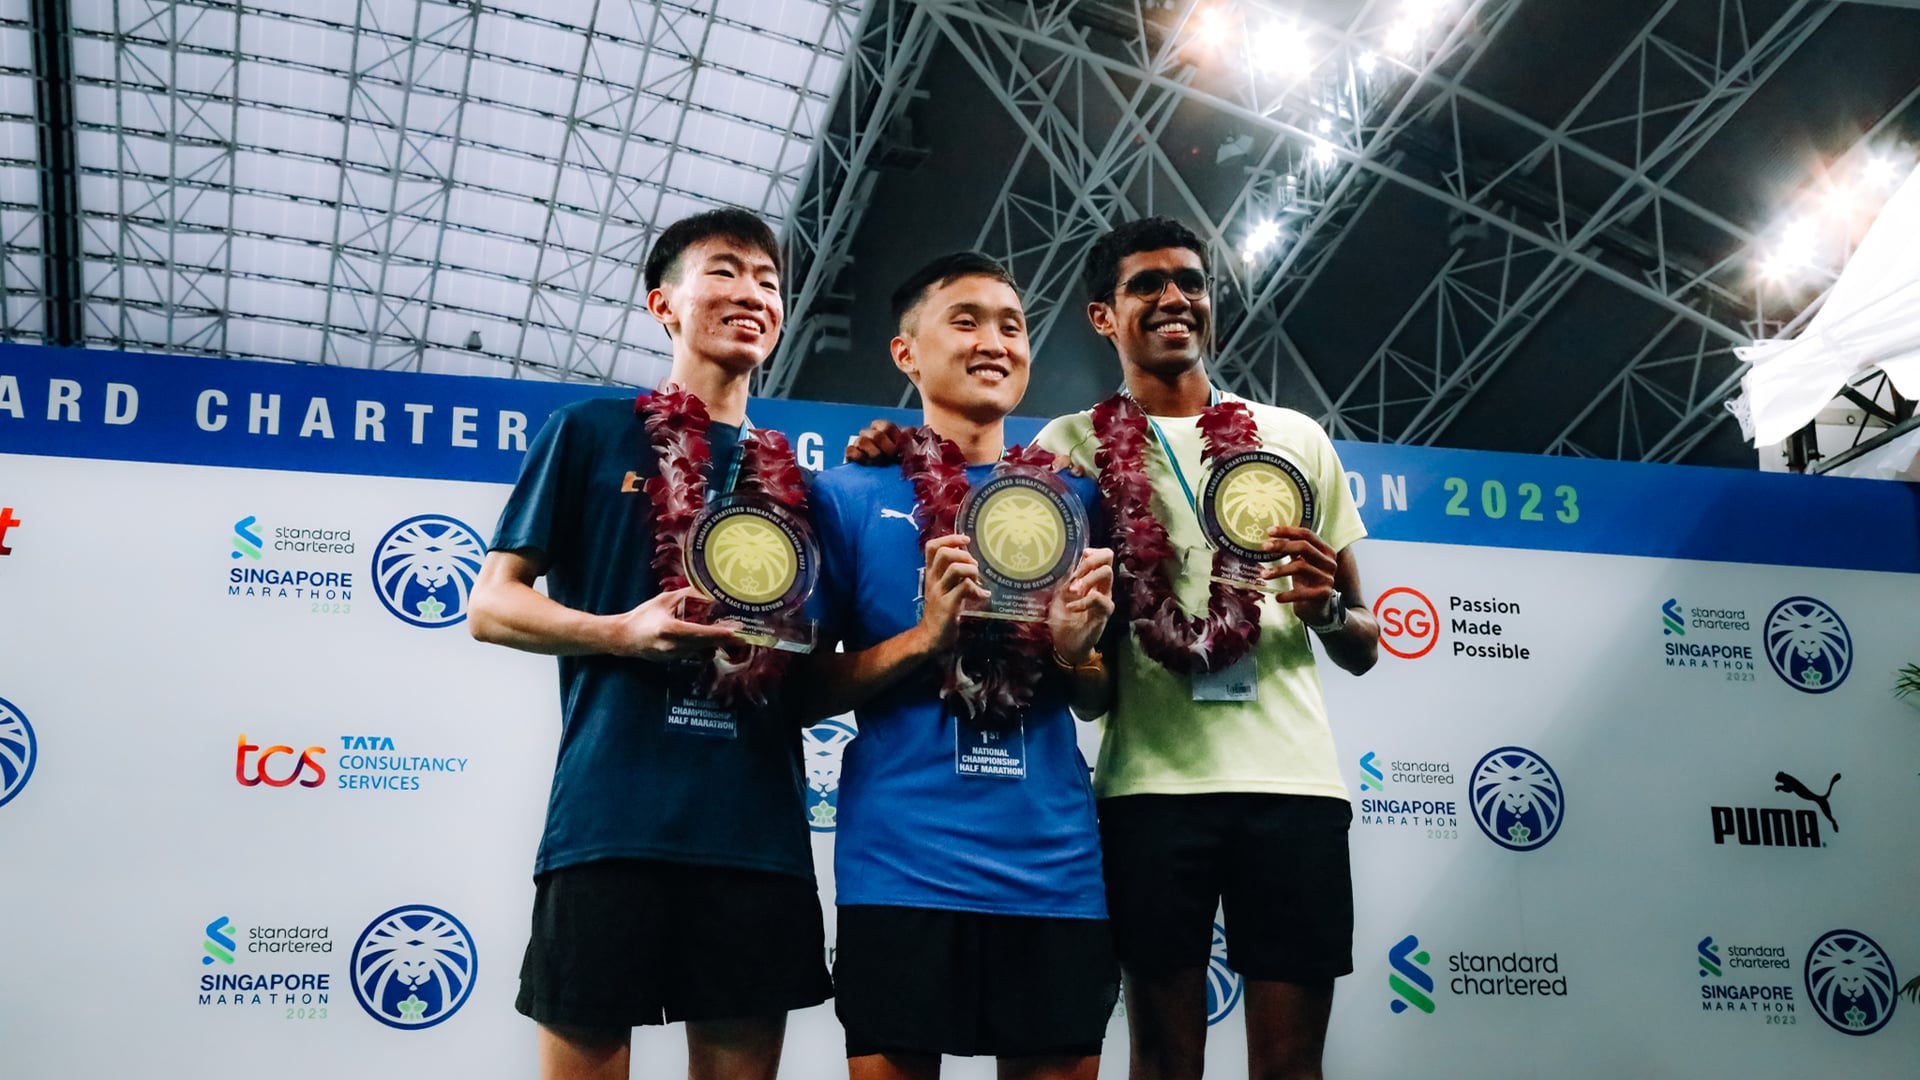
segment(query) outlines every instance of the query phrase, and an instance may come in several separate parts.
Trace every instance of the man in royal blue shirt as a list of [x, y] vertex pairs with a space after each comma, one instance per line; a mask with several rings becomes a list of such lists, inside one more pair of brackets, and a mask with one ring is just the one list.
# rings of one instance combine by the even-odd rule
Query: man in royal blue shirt
[[[940, 692], [962, 634], [960, 612], [987, 595], [966, 536], [921, 538], [934, 507], [920, 501], [908, 476], [921, 467], [910, 454], [905, 469], [844, 467], [823, 474], [813, 486], [814, 519], [824, 557], [819, 608], [827, 635], [844, 641], [845, 653], [815, 653], [806, 710], [822, 716], [855, 709], [860, 731], [845, 750], [837, 819], [835, 875], [838, 909], [835, 994], [854, 1080], [936, 1077], [942, 1054], [997, 1056], [1002, 1077], [1092, 1078], [1117, 994], [1118, 971], [1108, 930], [1092, 792], [1068, 705], [1089, 718], [1104, 711], [1109, 685], [1095, 646], [1113, 609], [1111, 551], [1089, 548], [1054, 595], [1031, 669], [1041, 673], [1030, 704], [985, 724]], [[1004, 452], [1004, 419], [1022, 398], [1030, 370], [1023, 309], [1008, 271], [985, 255], [963, 253], [938, 259], [907, 280], [893, 298], [899, 329], [892, 356], [921, 394], [927, 427], [957, 447], [969, 486], [987, 481]], [[1093, 485], [1071, 478], [1071, 497], [1096, 507]]]
[[[659, 457], [632, 400], [596, 399], [558, 409], [531, 448], [473, 593], [469, 620], [475, 638], [559, 657], [563, 710], [560, 749], [535, 871], [536, 901], [517, 1008], [539, 1022], [542, 1075], [551, 1078], [627, 1078], [631, 1027], [686, 1020], [691, 1076], [699, 1080], [771, 1080], [777, 1070], [787, 1012], [829, 997], [820, 909], [803, 808], [798, 730], [783, 718], [724, 710], [698, 698], [675, 662], [708, 657], [734, 630], [686, 621], [680, 608], [695, 590], [661, 591], [653, 569], [655, 540], [645, 480], [661, 473]], [[705, 403], [712, 473], [722, 473], [739, 455], [750, 377], [777, 343], [782, 317], [779, 248], [768, 226], [746, 210], [723, 209], [680, 221], [663, 231], [645, 265], [648, 308], [673, 341], [671, 382]], [[545, 575], [546, 596], [533, 587]]]

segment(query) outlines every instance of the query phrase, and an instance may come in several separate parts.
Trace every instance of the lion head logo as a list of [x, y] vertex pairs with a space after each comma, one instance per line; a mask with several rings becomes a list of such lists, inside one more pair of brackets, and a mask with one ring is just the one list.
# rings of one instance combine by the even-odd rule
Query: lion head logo
[[486, 545], [475, 531], [455, 518], [429, 513], [408, 519], [391, 528], [376, 547], [371, 565], [375, 589], [384, 605], [396, 616], [417, 627], [438, 628], [461, 623], [466, 616], [469, 593], [486, 555]]
[[471, 936], [457, 918], [442, 909], [425, 905], [411, 905], [392, 909], [372, 921], [355, 944], [350, 961], [350, 975], [357, 1000], [371, 1016], [390, 1026], [407, 1030], [433, 1026], [454, 1015], [470, 995], [477, 972], [477, 956]]
[[803, 736], [803, 746], [807, 786], [807, 809], [809, 826], [815, 831], [830, 832], [836, 828], [837, 804], [845, 748], [859, 732], [851, 717], [827, 719], [805, 730]]

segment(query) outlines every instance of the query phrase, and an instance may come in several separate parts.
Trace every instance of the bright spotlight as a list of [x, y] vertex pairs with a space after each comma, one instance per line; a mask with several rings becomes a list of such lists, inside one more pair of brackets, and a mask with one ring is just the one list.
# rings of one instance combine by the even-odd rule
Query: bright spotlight
[[1332, 165], [1336, 159], [1336, 154], [1332, 145], [1324, 140], [1316, 140], [1312, 152], [1316, 163], [1322, 166]]
[[1874, 157], [1868, 161], [1863, 171], [1863, 180], [1871, 187], [1883, 189], [1892, 187], [1897, 178], [1898, 170], [1894, 162], [1888, 157]]
[[1243, 262], [1249, 265], [1253, 264], [1256, 260], [1257, 256], [1257, 252], [1251, 248], [1247, 247], [1242, 249], [1241, 254]]
[[1279, 240], [1281, 232], [1279, 222], [1269, 219], [1257, 224], [1247, 241], [1247, 248], [1257, 253], [1265, 250]]
[[1807, 265], [1812, 259], [1815, 237], [1813, 223], [1805, 218], [1791, 223], [1783, 233], [1781, 243], [1774, 256], [1774, 262], [1783, 267], [1788, 268]]
[[1854, 208], [1854, 197], [1852, 192], [1844, 186], [1836, 186], [1828, 190], [1823, 200], [1823, 209], [1829, 216], [1839, 219], [1844, 219], [1850, 216]]
[[1387, 34], [1386, 43], [1387, 50], [1397, 56], [1405, 56], [1412, 52], [1418, 40], [1419, 27], [1411, 21], [1402, 21], [1391, 27]]
[[1316, 123], [1316, 129], [1322, 134], [1327, 134], [1331, 132], [1332, 128], [1331, 120], [1323, 117]]
[[1194, 27], [1194, 38], [1200, 44], [1210, 48], [1218, 46], [1226, 37], [1226, 16], [1216, 7], [1207, 7], [1197, 10]]
[[1305, 74], [1311, 67], [1305, 36], [1294, 26], [1276, 22], [1268, 25], [1260, 34], [1256, 46], [1261, 66], [1269, 72], [1284, 75]]
[[1356, 66], [1362, 74], [1371, 75], [1378, 64], [1378, 58], [1375, 53], [1368, 51], [1362, 53], [1356, 61]]

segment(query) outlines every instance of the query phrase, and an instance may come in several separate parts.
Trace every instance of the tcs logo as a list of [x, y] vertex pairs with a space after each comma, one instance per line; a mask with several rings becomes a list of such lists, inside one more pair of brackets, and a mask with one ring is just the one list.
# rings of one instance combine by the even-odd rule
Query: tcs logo
[[[284, 745], [262, 747], [248, 742], [243, 733], [238, 740], [235, 769], [236, 780], [242, 785], [251, 787], [263, 784], [276, 788], [287, 787], [297, 781], [302, 787], [313, 788], [321, 786], [326, 781], [326, 772], [316, 756], [326, 754], [326, 748], [319, 746], [310, 746], [300, 753], [289, 772], [278, 778], [268, 764], [270, 759], [280, 755], [292, 756], [295, 752], [292, 747]], [[252, 761], [253, 769], [249, 776], [249, 756], [259, 750], [259, 756]], [[303, 778], [303, 774], [310, 769], [313, 776]]]
[[1412, 588], [1399, 587], [1388, 590], [1378, 598], [1373, 608], [1380, 625], [1380, 645], [1393, 655], [1403, 659], [1415, 659], [1425, 656], [1439, 642], [1440, 624], [1437, 609], [1425, 595]]

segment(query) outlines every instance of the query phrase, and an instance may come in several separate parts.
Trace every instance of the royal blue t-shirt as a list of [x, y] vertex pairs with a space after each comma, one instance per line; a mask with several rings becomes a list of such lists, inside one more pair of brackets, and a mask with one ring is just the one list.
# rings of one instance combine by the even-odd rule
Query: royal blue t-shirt
[[[1064, 672], [1050, 671], [1039, 687], [1019, 735], [990, 740], [955, 719], [939, 700], [940, 674], [928, 663], [855, 711], [859, 732], [844, 751], [836, 824], [835, 873], [837, 904], [903, 906], [1023, 916], [1106, 918], [1095, 808], [1087, 766], [1077, 746]], [[824, 572], [817, 605], [825, 636], [839, 637], [850, 652], [868, 648], [917, 624], [924, 557], [912, 487], [897, 469], [844, 465], [818, 476], [811, 492]], [[1088, 481], [1065, 478], [1084, 506], [1096, 506], [1097, 493]], [[993, 466], [969, 467], [970, 482], [983, 482]], [[1011, 777], [1016, 760], [1024, 778]]]
[[[730, 724], [688, 725], [684, 708], [669, 715], [669, 695], [683, 695], [690, 679], [663, 664], [604, 655], [559, 657], [563, 731], [535, 873], [600, 859], [632, 857], [777, 872], [814, 880], [804, 803], [798, 726], [776, 714], [735, 713]], [[651, 445], [630, 400], [598, 399], [568, 405], [555, 413], [535, 439], [499, 523], [492, 550], [544, 552], [548, 595], [564, 606], [596, 614], [625, 613], [660, 591], [651, 567], [654, 543], [644, 484], [657, 470]], [[708, 433], [716, 475], [724, 477], [741, 429], [715, 422]]]

